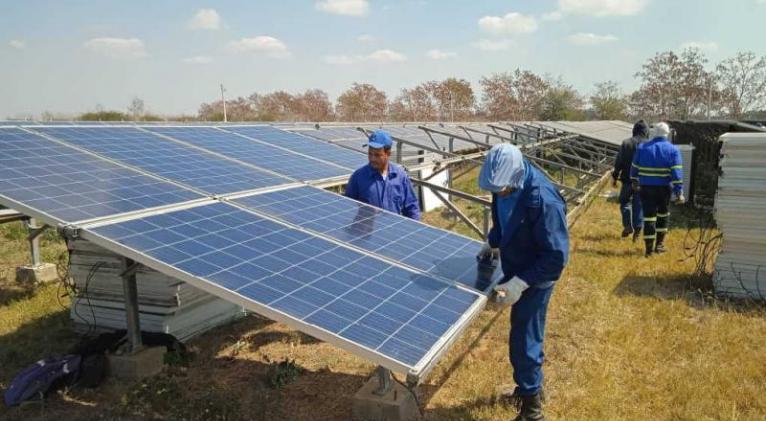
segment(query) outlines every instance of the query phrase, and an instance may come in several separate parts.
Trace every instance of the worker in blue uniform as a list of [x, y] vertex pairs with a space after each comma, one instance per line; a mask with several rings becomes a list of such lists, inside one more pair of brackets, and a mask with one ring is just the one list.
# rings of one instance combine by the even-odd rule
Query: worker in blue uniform
[[511, 305], [510, 358], [516, 385], [512, 395], [515, 401], [520, 402], [520, 412], [516, 421], [543, 420], [541, 391], [543, 382], [542, 364], [544, 359], [543, 342], [547, 308], [555, 284], [567, 263], [569, 247], [565, 200], [541, 172], [527, 161], [517, 147], [509, 144], [494, 145], [487, 155], [479, 176], [479, 188], [492, 192], [492, 210], [493, 226], [488, 235], [488, 239], [477, 257], [485, 259], [488, 255], [499, 254], [504, 277], [495, 289], [495, 300], [503, 304]]
[[640, 194], [634, 192], [630, 176], [633, 159], [636, 148], [649, 137], [648, 126], [642, 119], [634, 124], [631, 137], [623, 141], [615, 160], [614, 169], [612, 173], [613, 181], [613, 186], [616, 187], [618, 179], [621, 183], [621, 187], [619, 195], [620, 213], [621, 211], [623, 230], [621, 234], [623, 238], [633, 235], [633, 242], [638, 239], [643, 228], [643, 215]]
[[393, 141], [390, 135], [386, 131], [376, 130], [368, 136], [368, 164], [356, 170], [350, 178], [345, 191], [347, 197], [417, 220], [421, 218], [418, 203], [412, 184], [405, 170], [401, 167], [390, 162], [390, 158]]
[[662, 122], [655, 125], [653, 131], [653, 139], [639, 146], [635, 153], [631, 170], [632, 184], [641, 197], [644, 219], [645, 256], [648, 257], [655, 253], [662, 253], [666, 251], [664, 243], [668, 229], [669, 215], [669, 205], [671, 201], [681, 205], [685, 200], [683, 193], [683, 167], [679, 148], [668, 140], [670, 129], [666, 123]]

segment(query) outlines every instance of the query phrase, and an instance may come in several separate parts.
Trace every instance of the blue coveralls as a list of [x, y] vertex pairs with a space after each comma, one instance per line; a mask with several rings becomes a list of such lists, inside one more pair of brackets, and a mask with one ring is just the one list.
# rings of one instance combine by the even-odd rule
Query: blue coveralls
[[657, 244], [662, 244], [668, 230], [670, 214], [668, 208], [670, 200], [671, 188], [677, 195], [683, 193], [683, 167], [679, 148], [664, 137], [656, 137], [650, 141], [639, 145], [635, 153], [631, 170], [631, 177], [634, 183], [638, 183], [641, 188], [641, 198], [644, 216], [644, 238], [648, 252], [656, 240]]
[[358, 169], [351, 175], [344, 194], [348, 197], [416, 220], [420, 220], [420, 214], [417, 197], [415, 195], [411, 182], [405, 170], [396, 164], [388, 163], [388, 175], [385, 180], [380, 172], [373, 168], [368, 164]]
[[555, 283], [567, 262], [569, 245], [565, 201], [556, 189], [541, 172], [525, 161], [525, 178], [521, 194], [509, 220], [504, 225], [509, 228], [506, 232], [502, 232], [497, 210], [498, 194], [493, 194], [492, 206], [493, 226], [488, 235], [489, 246], [499, 249], [505, 281], [517, 276], [531, 286], [524, 291], [519, 301], [513, 305], [511, 313], [510, 356], [518, 395], [529, 396], [537, 394], [541, 390], [543, 379], [542, 366], [544, 358], [543, 343], [547, 308]]

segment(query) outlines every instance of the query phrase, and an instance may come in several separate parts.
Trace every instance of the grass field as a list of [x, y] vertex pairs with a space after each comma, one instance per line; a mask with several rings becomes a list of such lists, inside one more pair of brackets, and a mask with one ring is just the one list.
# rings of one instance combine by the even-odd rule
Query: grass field
[[[546, 332], [546, 413], [552, 420], [766, 420], [766, 310], [754, 304], [729, 303], [711, 298], [706, 278], [692, 277], [695, 261], [684, 258], [685, 225], [695, 222], [677, 219], [667, 241], [671, 252], [648, 260], [641, 257], [641, 245], [619, 239], [618, 205], [600, 196], [573, 229], [571, 261], [554, 292]], [[194, 359], [186, 366], [169, 367], [158, 376], [133, 385], [109, 381], [99, 389], [62, 391], [45, 403], [10, 409], [0, 406], [0, 419], [160, 419], [349, 420], [352, 396], [375, 368], [363, 360], [281, 325], [251, 316], [192, 340]], [[509, 310], [488, 309], [482, 313], [419, 389], [420, 401], [427, 420], [509, 420], [515, 411], [492, 401], [495, 386], [513, 381], [507, 351]], [[4, 276], [0, 298], [0, 387], [5, 387], [16, 371], [48, 353], [65, 351], [76, 339], [68, 329], [67, 297], [60, 297], [57, 284], [26, 291], [13, 285], [10, 269], [28, 259], [20, 229], [11, 225], [0, 228], [0, 262]], [[63, 251], [62, 244], [49, 237], [43, 246], [47, 261], [56, 261]], [[462, 223], [427, 214], [426, 221], [462, 231]]]

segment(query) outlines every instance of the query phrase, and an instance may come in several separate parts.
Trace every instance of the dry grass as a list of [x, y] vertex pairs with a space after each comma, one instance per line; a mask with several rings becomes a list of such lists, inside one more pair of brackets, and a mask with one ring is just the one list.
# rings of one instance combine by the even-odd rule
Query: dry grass
[[[684, 229], [673, 229], [669, 235], [670, 253], [647, 260], [641, 257], [641, 246], [618, 238], [619, 228], [617, 205], [599, 197], [572, 232], [572, 259], [553, 296], [546, 333], [546, 412], [551, 420], [766, 420], [766, 312], [761, 308], [710, 300], [705, 283], [691, 276], [694, 264], [691, 260], [681, 261]], [[0, 409], [0, 418], [35, 419], [66, 417], [73, 419], [116, 418], [303, 420], [349, 420], [351, 398], [374, 367], [358, 358], [280, 325], [249, 317], [231, 325], [219, 328], [191, 342], [197, 355], [188, 368], [171, 368], [156, 377], [135, 385], [108, 383], [98, 391], [70, 391], [50, 400], [45, 408], [34, 405], [12, 410]], [[499, 420], [511, 418], [513, 410], [491, 402], [495, 386], [513, 381], [507, 354], [508, 310], [486, 310], [419, 389], [427, 420]], [[22, 331], [61, 335], [56, 343], [44, 345], [27, 343], [29, 351], [4, 359], [0, 385], [6, 384], [16, 369], [51, 351], [64, 347], [69, 333], [51, 285], [0, 308], [0, 356]], [[280, 362], [287, 359], [304, 369], [295, 380], [275, 390], [270, 384]], [[38, 320], [62, 322], [47, 325]]]

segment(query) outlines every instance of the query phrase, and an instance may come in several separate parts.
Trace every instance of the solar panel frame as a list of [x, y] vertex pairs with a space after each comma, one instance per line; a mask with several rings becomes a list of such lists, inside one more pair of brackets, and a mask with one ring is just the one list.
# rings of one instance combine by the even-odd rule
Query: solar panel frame
[[228, 158], [220, 157], [203, 150], [170, 139], [161, 135], [133, 126], [47, 126], [32, 128], [37, 132], [71, 146], [100, 156], [107, 160], [187, 186], [205, 195], [228, 194], [247, 191], [255, 191], [263, 188], [292, 183], [290, 179]]
[[[147, 217], [171, 213], [158, 211], [145, 213], [139, 217], [127, 217], [81, 226], [78, 233], [81, 238], [115, 252], [127, 258], [145, 265], [165, 274], [190, 284], [200, 289], [252, 310], [268, 318], [282, 323], [346, 350], [398, 373], [406, 373], [409, 381], [418, 382], [428, 374], [440, 358], [459, 337], [461, 332], [475, 319], [486, 303], [486, 297], [463, 287], [455, 287], [470, 294], [474, 299], [470, 305], [460, 316], [431, 346], [415, 365], [405, 363], [383, 353], [369, 348], [348, 338], [344, 338], [312, 324], [304, 322], [271, 307], [254, 301], [232, 291], [223, 289], [147, 254], [109, 238], [96, 231], [101, 227], [114, 227], [123, 222], [141, 221]], [[172, 210], [196, 209], [213, 204], [229, 206], [257, 217], [285, 227], [285, 229], [318, 239], [315, 235], [307, 231], [295, 228], [276, 220], [262, 216], [240, 207], [209, 199], [206, 203], [186, 204]], [[330, 241], [340, 248], [374, 259], [376, 258], [342, 244]], [[378, 260], [380, 264], [392, 267], [420, 276], [419, 272]], [[418, 340], [414, 336], [411, 340]]]
[[[0, 169], [0, 173], [7, 172], [0, 180], [0, 200], [4, 205], [49, 224], [72, 223], [104, 219], [114, 215], [139, 213], [149, 209], [162, 209], [182, 203], [204, 200], [204, 196], [185, 188], [156, 177], [133, 170], [52, 140], [23, 128], [15, 127], [0, 128], [0, 136], [15, 136], [15, 139], [8, 139], [0, 142], [29, 142], [24, 148], [16, 147], [15, 156], [1, 160], [31, 161], [45, 158], [48, 162], [44, 165], [36, 164], [24, 167], [24, 176], [19, 178], [23, 184], [14, 183], [10, 176], [16, 169], [7, 165]], [[67, 206], [56, 197], [70, 197], [72, 202], [82, 206], [45, 207], [31, 202], [58, 202]], [[69, 178], [79, 174], [80, 180], [65, 179], [66, 183], [51, 183], [62, 177], [56, 170], [70, 169]], [[32, 180], [41, 182], [35, 189], [48, 188], [48, 194], [29, 194], [35, 192], [31, 186]], [[36, 156], [31, 144], [37, 146], [36, 150], [56, 151], [55, 155]], [[64, 186], [78, 185], [91, 190], [66, 192]], [[17, 184], [14, 190], [27, 191], [24, 195], [10, 193], [9, 184]], [[110, 207], [113, 211], [85, 211], [99, 206]], [[120, 186], [113, 183], [119, 180], [133, 180], [137, 182]], [[110, 173], [115, 177], [102, 179], [93, 175]], [[43, 171], [42, 175], [29, 176], [26, 172]], [[98, 196], [112, 198], [108, 202], [95, 200]], [[178, 196], [172, 200], [158, 200], [159, 197]], [[136, 196], [121, 197], [119, 193], [130, 193]], [[135, 200], [146, 197], [144, 206]], [[100, 188], [98, 182], [111, 188]], [[140, 195], [138, 188], [143, 189], [144, 195]], [[10, 150], [6, 144], [3, 151]]]

